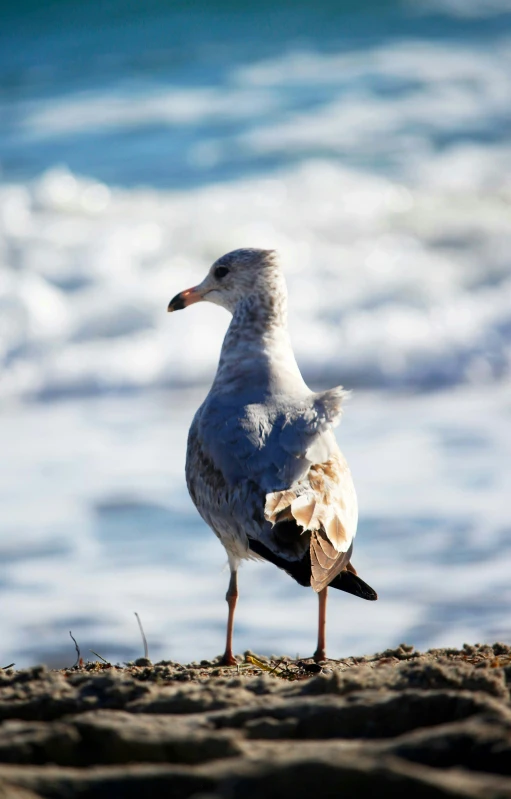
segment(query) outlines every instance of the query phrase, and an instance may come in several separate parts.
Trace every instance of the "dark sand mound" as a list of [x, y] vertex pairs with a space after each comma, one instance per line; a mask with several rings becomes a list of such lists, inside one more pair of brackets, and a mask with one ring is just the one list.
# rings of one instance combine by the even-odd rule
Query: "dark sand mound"
[[237, 799], [308, 799], [315, 796], [352, 799], [410, 796], [414, 799], [450, 797], [511, 798], [511, 648], [500, 644], [418, 653], [405, 646], [375, 656], [327, 662], [319, 674], [311, 662], [256, 660], [228, 670], [206, 662], [184, 666], [173, 663], [149, 664], [146, 660], [125, 668], [97, 664], [56, 672], [40, 667], [20, 672], [0, 671], [0, 799], [33, 799], [37, 797], [95, 799], [181, 797]]

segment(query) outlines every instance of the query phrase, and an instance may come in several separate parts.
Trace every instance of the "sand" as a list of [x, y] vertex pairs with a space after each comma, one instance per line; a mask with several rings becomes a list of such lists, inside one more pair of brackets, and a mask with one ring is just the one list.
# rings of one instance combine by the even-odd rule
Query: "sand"
[[373, 656], [326, 662], [318, 672], [312, 661], [260, 658], [249, 653], [236, 669], [204, 661], [184, 666], [170, 661], [153, 664], [144, 659], [120, 667], [98, 662], [53, 672], [41, 666], [22, 671], [0, 670], [0, 799], [136, 797], [193, 797], [203, 799], [276, 799], [282, 797], [396, 797], [410, 795], [415, 799], [449, 797], [511, 798], [511, 648], [501, 643], [420, 652], [406, 645]]

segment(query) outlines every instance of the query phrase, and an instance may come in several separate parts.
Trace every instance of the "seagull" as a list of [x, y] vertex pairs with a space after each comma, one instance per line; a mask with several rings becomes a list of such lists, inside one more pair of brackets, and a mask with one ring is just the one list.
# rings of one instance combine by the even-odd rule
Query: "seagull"
[[226, 644], [222, 665], [236, 665], [232, 644], [235, 611], [238, 597], [237, 569], [244, 559], [263, 559], [284, 570], [302, 586], [310, 586], [319, 596], [318, 637], [314, 658], [317, 663], [326, 659], [326, 609], [328, 585], [367, 600], [377, 600], [377, 593], [360, 578], [351, 562], [358, 517], [357, 499], [350, 471], [336, 441], [333, 428], [339, 422], [346, 393], [341, 386], [315, 394], [304, 382], [294, 355], [287, 327], [287, 287], [275, 250], [245, 248], [232, 251], [215, 261], [201, 284], [178, 293], [168, 305], [168, 312], [178, 311], [200, 301], [208, 301], [227, 309], [233, 316], [223, 343], [218, 368], [210, 392], [196, 413], [187, 438], [186, 479], [190, 496], [203, 520], [208, 524], [226, 549], [231, 574], [226, 597], [228, 608]]

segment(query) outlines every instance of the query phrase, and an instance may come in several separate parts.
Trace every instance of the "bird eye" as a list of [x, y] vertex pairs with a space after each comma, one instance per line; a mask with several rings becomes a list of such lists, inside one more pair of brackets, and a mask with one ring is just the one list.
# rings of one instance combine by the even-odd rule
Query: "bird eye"
[[220, 279], [224, 277], [224, 276], [228, 274], [229, 270], [226, 266], [220, 266], [215, 269], [215, 270], [214, 274], [216, 278]]

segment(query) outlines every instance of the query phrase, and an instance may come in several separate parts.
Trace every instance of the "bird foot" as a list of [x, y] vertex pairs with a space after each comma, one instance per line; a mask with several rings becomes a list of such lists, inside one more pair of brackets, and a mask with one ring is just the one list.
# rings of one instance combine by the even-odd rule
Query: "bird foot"
[[313, 656], [314, 661], [317, 663], [326, 660], [326, 653], [324, 649], [317, 649]]
[[220, 665], [227, 666], [237, 666], [238, 664], [235, 658], [232, 653], [233, 652], [228, 652], [226, 651], [222, 657], [220, 661]]

